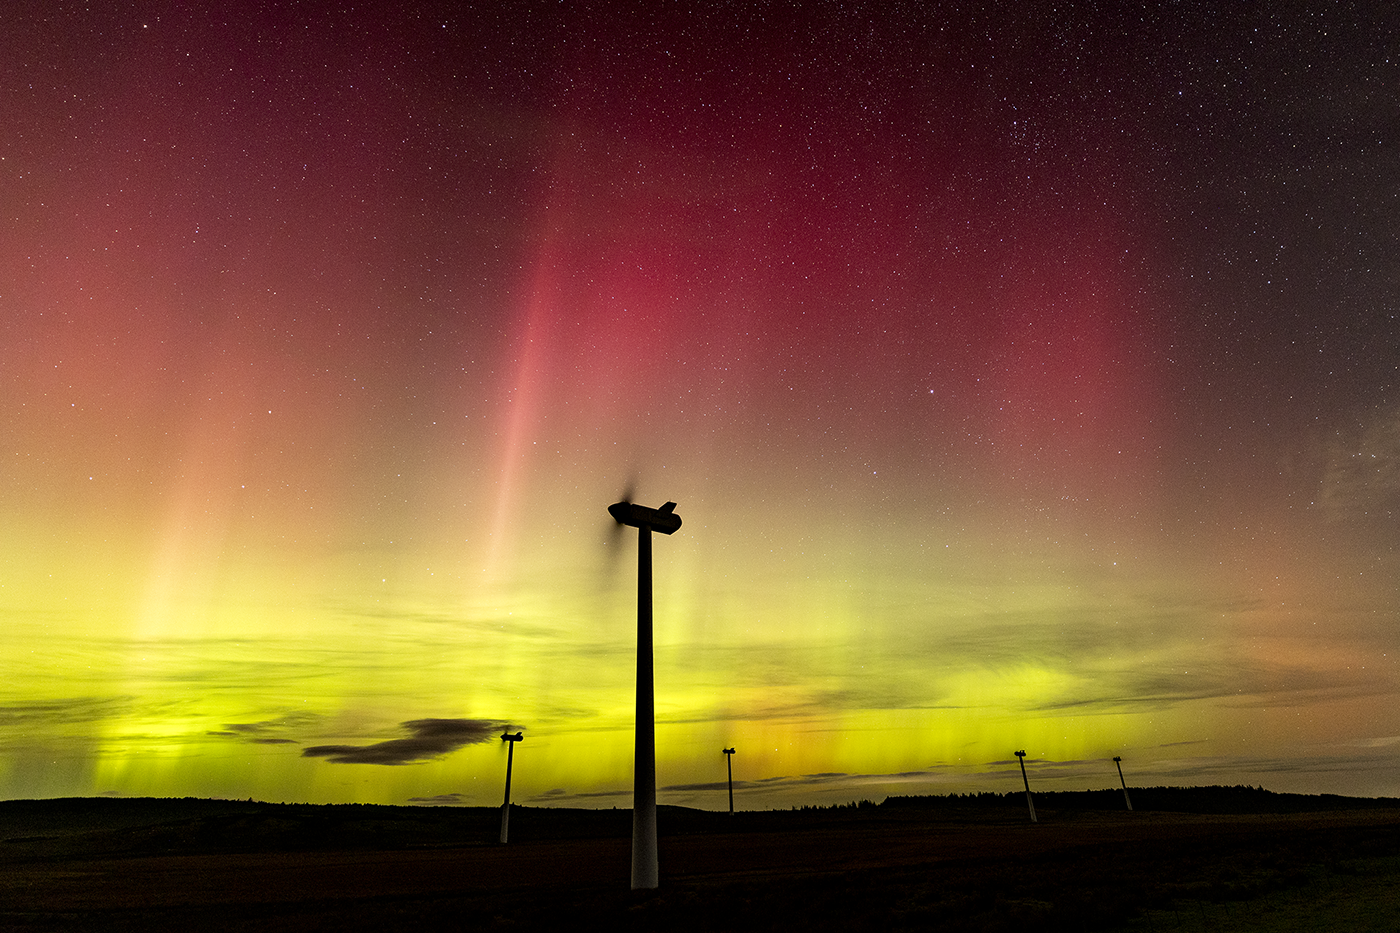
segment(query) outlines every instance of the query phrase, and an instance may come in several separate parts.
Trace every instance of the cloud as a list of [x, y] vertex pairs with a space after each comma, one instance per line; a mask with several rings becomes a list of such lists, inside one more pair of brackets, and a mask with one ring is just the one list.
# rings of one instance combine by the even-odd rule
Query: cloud
[[[730, 785], [725, 781], [669, 785], [659, 788], [660, 792], [708, 791], [725, 789]], [[733, 784], [737, 788], [752, 786], [748, 782], [740, 781]]]
[[403, 727], [412, 733], [411, 737], [389, 740], [364, 746], [344, 745], [329, 745], [306, 747], [301, 754], [305, 757], [322, 757], [333, 763], [356, 764], [404, 765], [437, 759], [466, 745], [483, 743], [495, 737], [498, 732], [506, 728], [508, 724], [496, 721], [460, 719], [421, 719], [401, 723]]
[[[823, 772], [812, 774], [777, 776], [752, 780], [737, 780], [733, 782], [734, 789], [763, 790], [771, 790], [776, 788], [835, 784], [866, 781], [878, 778], [891, 779], [900, 779], [919, 772], [907, 772], [896, 775], [860, 775], [843, 772]], [[716, 781], [710, 782], [668, 785], [659, 788], [659, 792], [684, 792], [721, 790], [729, 787], [729, 781]]]
[[1198, 657], [1186, 660], [1190, 671], [1106, 671], [1098, 675], [1097, 683], [1083, 689], [1094, 691], [1084, 696], [1049, 696], [1042, 702], [1030, 704], [1025, 708], [1036, 713], [1063, 713], [1083, 716], [1145, 707], [1166, 708], [1194, 701], [1219, 701], [1219, 705], [1235, 708], [1276, 708], [1284, 706], [1308, 706], [1320, 701], [1357, 698], [1389, 697], [1394, 689], [1380, 672], [1329, 667], [1298, 664], [1271, 664], [1228, 657], [1211, 661]]
[[1283, 757], [1214, 756], [1148, 761], [1136, 764], [1134, 770], [1140, 772], [1139, 783], [1160, 782], [1175, 784], [1197, 783], [1237, 782], [1242, 778], [1247, 782], [1262, 776], [1315, 776], [1319, 774], [1339, 774], [1362, 775], [1368, 772], [1389, 771], [1393, 765], [1389, 755], [1345, 754], [1341, 755]]
[[630, 797], [632, 793], [632, 789], [624, 789], [593, 792], [569, 793], [561, 788], [556, 788], [529, 798], [531, 802], [544, 803], [557, 803], [563, 801], [591, 801], [600, 799]]
[[240, 739], [253, 744], [274, 745], [279, 744], [296, 744], [295, 740], [280, 733], [306, 726], [321, 720], [319, 715], [302, 712], [293, 712], [280, 717], [249, 723], [228, 723], [218, 730], [210, 730], [207, 734], [211, 736]]
[[1379, 748], [1388, 747], [1400, 743], [1400, 736], [1388, 736], [1386, 737], [1378, 737], [1365, 740], [1361, 740], [1355, 743], [1358, 747], [1373, 748]]
[[435, 805], [454, 805], [462, 803], [464, 799], [464, 795], [457, 793], [445, 793], [426, 797], [412, 797], [408, 798], [408, 803]]
[[0, 727], [20, 727], [32, 729], [38, 726], [62, 724], [74, 724], [105, 721], [125, 714], [134, 704], [134, 698], [127, 696], [107, 697], [80, 697], [33, 704], [12, 704], [0, 705]]

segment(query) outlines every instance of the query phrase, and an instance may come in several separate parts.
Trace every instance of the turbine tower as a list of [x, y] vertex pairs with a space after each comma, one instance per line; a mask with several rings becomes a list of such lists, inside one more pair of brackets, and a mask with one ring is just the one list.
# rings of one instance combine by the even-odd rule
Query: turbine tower
[[1028, 805], [1030, 818], [1031, 822], [1037, 822], [1037, 818], [1024, 764], [1024, 758], [1027, 753], [1023, 750], [1018, 750], [1014, 753], [1018, 758], [1025, 788], [1026, 797]]
[[1121, 756], [1114, 756], [1113, 761], [1115, 762], [1119, 774], [1125, 800], [1127, 810], [1132, 811], [1133, 807], [1131, 802], [1121, 768]]
[[608, 511], [619, 524], [639, 528], [637, 663], [632, 860], [632, 890], [656, 889], [659, 885], [656, 814], [653, 651], [652, 644], [652, 577], [651, 534], [653, 530], [670, 535], [681, 526], [681, 517], [675, 513], [676, 502], [667, 502], [658, 510], [624, 501], [608, 506]]
[[504, 844], [508, 842], [508, 831], [510, 804], [511, 777], [513, 762], [513, 751], [515, 743], [523, 740], [523, 733], [519, 731], [515, 734], [503, 733], [501, 739], [508, 743], [508, 759], [505, 784], [504, 802], [502, 808], [500, 836], [499, 843]]
[[728, 775], [728, 784], [729, 812], [731, 815], [734, 811], [732, 769], [732, 755], [736, 752], [734, 747], [723, 749], [723, 752], [726, 756]]

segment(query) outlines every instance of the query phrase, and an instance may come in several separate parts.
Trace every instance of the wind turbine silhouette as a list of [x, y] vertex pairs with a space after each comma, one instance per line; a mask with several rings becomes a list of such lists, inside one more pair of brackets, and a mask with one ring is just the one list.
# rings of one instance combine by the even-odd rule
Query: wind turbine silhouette
[[729, 813], [733, 814], [734, 810], [732, 768], [732, 756], [735, 752], [735, 748], [731, 747], [722, 750], [726, 757], [728, 776], [728, 791]]
[[510, 806], [511, 777], [513, 762], [513, 750], [516, 743], [523, 740], [523, 733], [518, 731], [514, 734], [505, 733], [501, 735], [501, 739], [508, 743], [508, 759], [505, 783], [504, 801], [502, 809], [500, 836], [499, 843], [504, 844], [508, 842], [508, 830]]
[[638, 618], [634, 763], [634, 791], [631, 889], [656, 889], [660, 884], [657, 852], [652, 615], [652, 578], [651, 533], [654, 529], [669, 536], [681, 526], [681, 517], [675, 513], [676, 502], [667, 502], [659, 510], [637, 505], [626, 499], [607, 507], [617, 524], [638, 528]]
[[1129, 795], [1123, 775], [1121, 765], [1121, 756], [1114, 756], [1113, 758], [1119, 774], [1125, 800], [1127, 810], [1132, 811], [1133, 807]]
[[1018, 758], [1025, 788], [1026, 797], [1028, 805], [1030, 818], [1031, 822], [1037, 822], [1037, 818], [1024, 764], [1024, 758], [1027, 753], [1023, 750], [1018, 750], [1014, 752]]

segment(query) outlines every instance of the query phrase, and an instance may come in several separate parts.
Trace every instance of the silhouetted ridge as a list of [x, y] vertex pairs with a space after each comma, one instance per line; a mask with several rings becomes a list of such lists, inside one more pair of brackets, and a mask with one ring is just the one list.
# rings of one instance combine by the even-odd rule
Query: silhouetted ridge
[[[1400, 807], [1400, 799], [1349, 797], [1331, 794], [1312, 795], [1275, 792], [1246, 785], [1195, 787], [1130, 787], [1135, 810], [1208, 814], [1296, 813]], [[992, 808], [1011, 807], [1023, 809], [1025, 805], [1023, 792], [1018, 790], [1002, 793], [984, 792], [969, 794], [888, 797], [880, 806], [894, 808]], [[1069, 811], [1123, 811], [1124, 803], [1121, 787], [1100, 790], [1037, 792], [1036, 796], [1043, 809]]]

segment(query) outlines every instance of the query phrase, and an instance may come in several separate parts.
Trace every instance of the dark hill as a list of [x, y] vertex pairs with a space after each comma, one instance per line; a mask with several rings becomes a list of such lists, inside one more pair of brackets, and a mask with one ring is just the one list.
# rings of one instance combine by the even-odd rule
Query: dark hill
[[[1235, 920], [1259, 910], [1288, 910], [1289, 930], [1400, 929], [1362, 925], [1368, 916], [1400, 919], [1400, 810], [1395, 801], [1274, 794], [1255, 788], [1146, 788], [1132, 791], [1139, 810], [1125, 812], [1120, 791], [1037, 794], [1038, 825], [1028, 821], [1022, 794], [953, 795], [738, 813], [660, 807], [661, 889], [647, 893], [628, 890], [631, 811], [517, 807], [511, 818], [511, 845], [497, 845], [497, 808], [287, 804], [221, 800], [80, 798], [0, 801], [0, 930], [264, 931], [477, 929], [750, 930], [852, 931], [933, 930], [948, 933], [1115, 930], [1137, 916], [1152, 930], [1233, 929]], [[1205, 926], [1181, 925], [1181, 918], [1197, 916]]]
[[[397, 849], [496, 845], [499, 828], [498, 807], [407, 806], [356, 804], [315, 805], [193, 798], [107, 798], [103, 797], [0, 801], [0, 861], [10, 858]], [[890, 797], [878, 805], [870, 801], [833, 806], [734, 813], [667, 806], [659, 807], [659, 832], [664, 836], [741, 832], [803, 832], [855, 824], [928, 819], [977, 822], [1017, 822], [1026, 818], [1023, 792]], [[1400, 799], [1284, 794], [1249, 786], [1132, 788], [1135, 813], [1286, 814], [1400, 808]], [[510, 833], [513, 842], [630, 837], [631, 810], [514, 807]], [[1077, 813], [1124, 811], [1122, 790], [1036, 793], [1037, 812], [1042, 822], [1074, 818]]]
[[[1273, 792], [1260, 787], [1238, 786], [1176, 787], [1165, 786], [1129, 788], [1134, 811], [1215, 814], [1262, 814], [1315, 813], [1365, 809], [1386, 809], [1400, 807], [1400, 798], [1360, 798], [1328, 794], [1312, 795]], [[880, 806], [888, 808], [973, 808], [994, 810], [1000, 808], [1026, 809], [1024, 791], [1015, 792], [888, 797]], [[1080, 791], [1033, 793], [1037, 811], [1115, 811], [1126, 809], [1122, 789]]]

